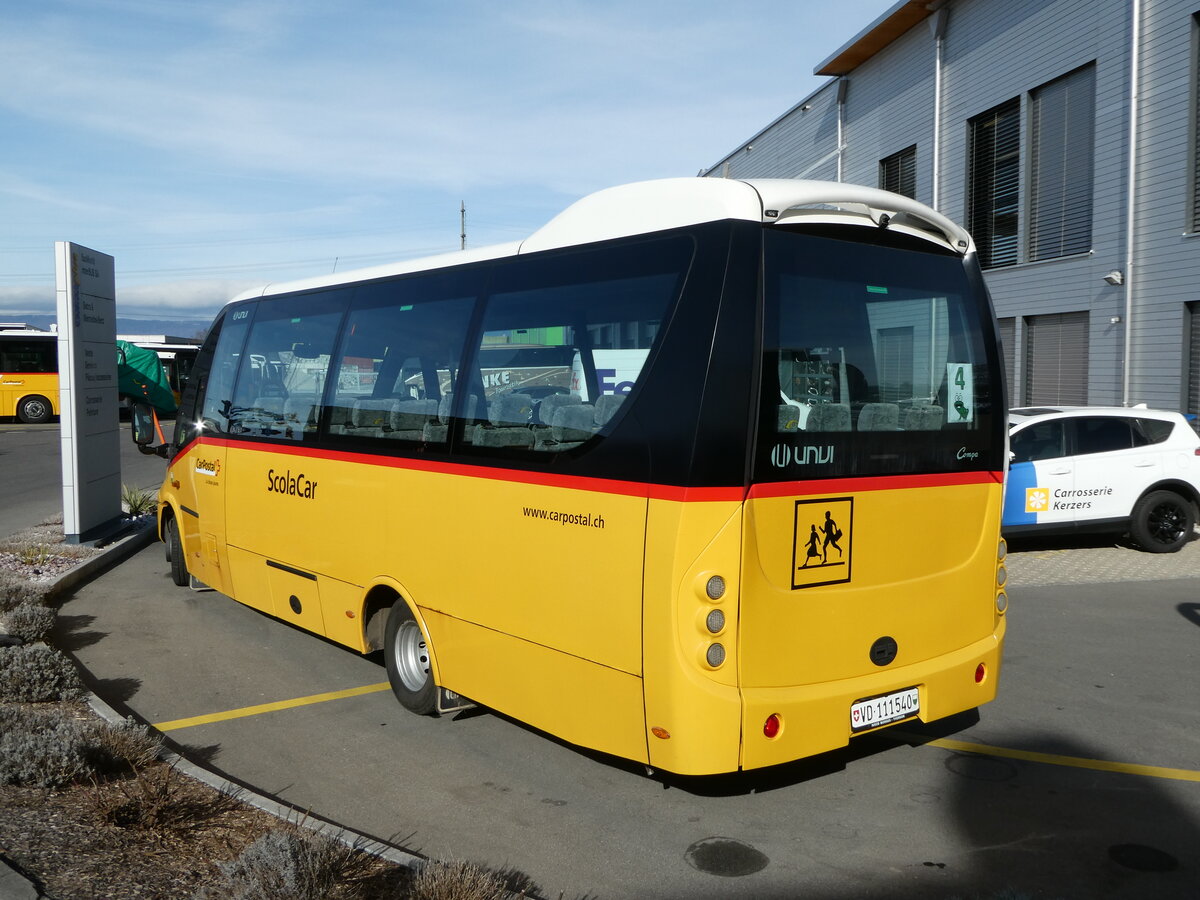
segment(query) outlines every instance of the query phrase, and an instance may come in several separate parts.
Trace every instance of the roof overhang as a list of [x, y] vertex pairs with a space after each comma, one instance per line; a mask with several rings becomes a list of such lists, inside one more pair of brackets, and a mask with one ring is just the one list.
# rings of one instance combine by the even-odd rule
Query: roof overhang
[[901, 0], [814, 69], [814, 74], [837, 77], [846, 75], [886, 47], [913, 27], [932, 15], [944, 3], [930, 0]]

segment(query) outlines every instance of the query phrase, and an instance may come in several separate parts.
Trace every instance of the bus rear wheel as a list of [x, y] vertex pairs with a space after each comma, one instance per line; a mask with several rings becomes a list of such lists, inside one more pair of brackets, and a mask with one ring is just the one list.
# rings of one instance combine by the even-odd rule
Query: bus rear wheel
[[177, 521], [174, 516], [169, 516], [164, 524], [166, 555], [169, 562], [172, 581], [177, 586], [187, 586], [190, 580], [183, 549]]
[[392, 690], [402, 705], [411, 712], [420, 715], [433, 714], [436, 709], [437, 688], [432, 675], [431, 658], [428, 640], [405, 601], [398, 598], [388, 617], [385, 636], [385, 663]]
[[18, 405], [16, 412], [20, 421], [26, 424], [40, 424], [49, 420], [52, 414], [52, 406], [49, 400], [39, 395], [33, 395], [22, 399]]

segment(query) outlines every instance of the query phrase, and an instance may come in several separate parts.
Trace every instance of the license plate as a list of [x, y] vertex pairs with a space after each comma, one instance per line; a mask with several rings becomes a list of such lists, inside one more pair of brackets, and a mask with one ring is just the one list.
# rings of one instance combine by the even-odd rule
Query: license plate
[[916, 686], [880, 696], [858, 700], [852, 704], [850, 714], [851, 731], [856, 733], [872, 729], [919, 714], [919, 691]]

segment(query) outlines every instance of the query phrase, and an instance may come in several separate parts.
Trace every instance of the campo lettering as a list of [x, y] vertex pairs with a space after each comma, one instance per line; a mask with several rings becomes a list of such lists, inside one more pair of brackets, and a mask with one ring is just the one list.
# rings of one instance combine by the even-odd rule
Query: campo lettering
[[268, 471], [268, 491], [307, 499], [314, 499], [318, 483], [309, 479], [302, 473], [293, 477], [289, 469], [283, 474], [277, 475], [274, 469]]

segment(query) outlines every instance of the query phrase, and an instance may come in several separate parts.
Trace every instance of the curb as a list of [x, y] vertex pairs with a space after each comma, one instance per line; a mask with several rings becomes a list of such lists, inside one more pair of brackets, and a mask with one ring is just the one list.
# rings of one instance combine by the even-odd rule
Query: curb
[[[247, 785], [237, 784], [173, 752], [164, 750], [160, 758], [188, 776], [238, 800], [287, 822], [333, 838], [346, 845], [416, 871], [425, 865], [426, 859], [374, 838], [354, 831], [262, 794]], [[55, 599], [113, 567], [151, 544], [157, 537], [156, 523], [148, 520], [134, 524], [134, 531], [108, 545], [99, 553], [49, 582], [46, 593], [47, 599]], [[39, 881], [27, 875], [0, 853], [0, 900], [36, 900], [45, 896], [39, 888]], [[123, 716], [90, 691], [85, 699], [92, 710], [111, 724], [122, 723], [133, 717]]]
[[157, 539], [157, 522], [147, 519], [132, 524], [133, 533], [120, 538], [109, 544], [99, 553], [60, 575], [49, 583], [47, 590], [47, 598], [56, 598], [130, 557]]

